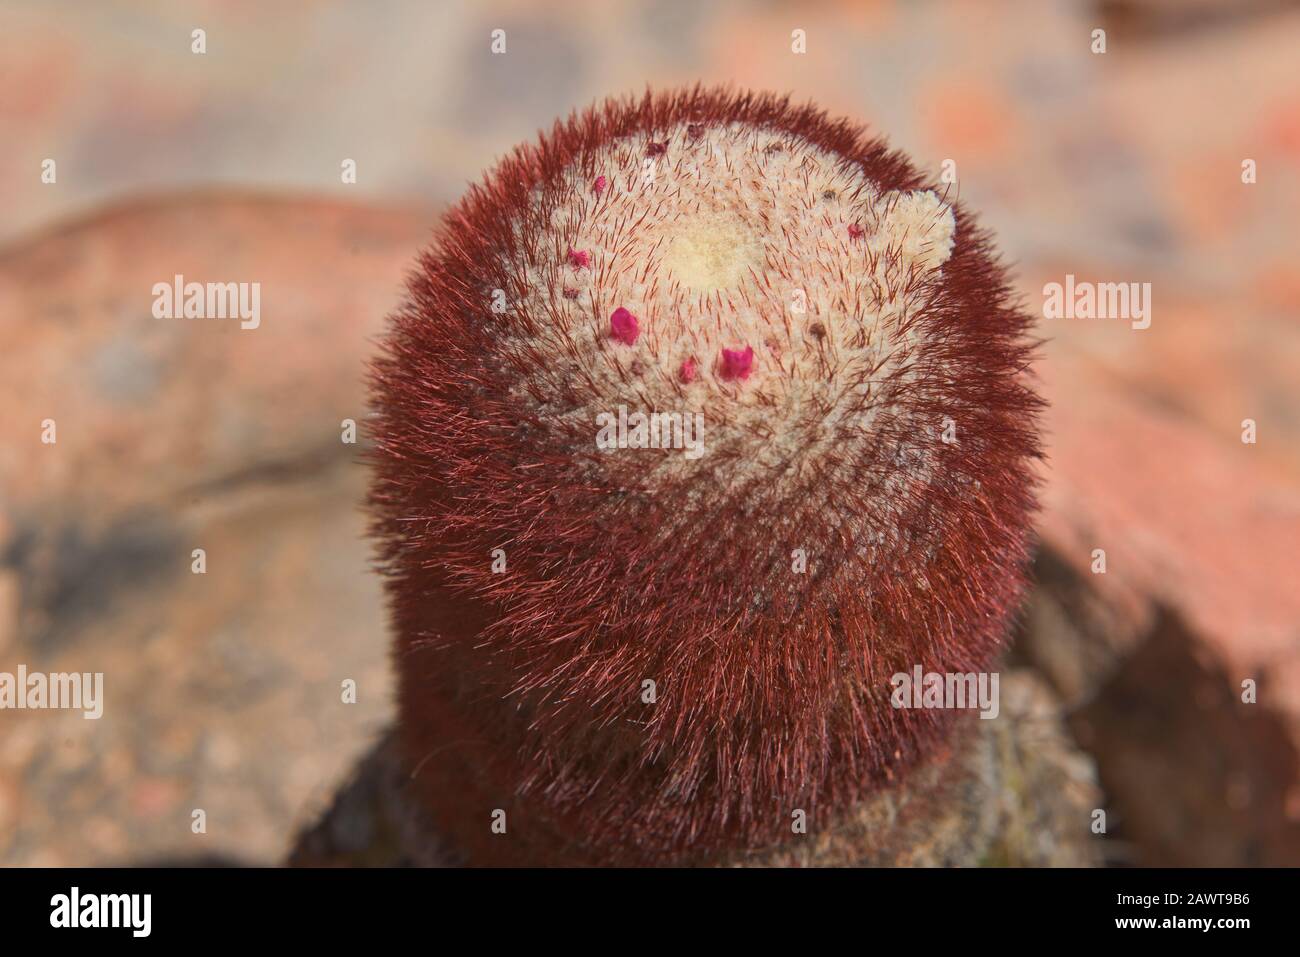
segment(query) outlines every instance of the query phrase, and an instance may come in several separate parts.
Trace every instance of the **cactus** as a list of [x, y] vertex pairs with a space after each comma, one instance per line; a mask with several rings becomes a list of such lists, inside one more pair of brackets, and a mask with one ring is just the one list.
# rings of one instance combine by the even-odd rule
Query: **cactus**
[[[803, 810], [813, 831], [833, 825], [946, 741], [949, 712], [891, 707], [890, 675], [911, 670], [972, 673], [993, 665], [1022, 588], [1040, 403], [1025, 376], [1035, 349], [990, 240], [963, 208], [906, 160], [854, 124], [774, 96], [698, 88], [605, 102], [569, 118], [504, 159], [448, 213], [432, 246], [421, 254], [372, 370], [374, 429], [372, 515], [395, 628], [402, 752], [422, 808], [471, 863], [634, 863], [716, 859], [791, 841], [791, 813]], [[621, 410], [703, 416], [703, 455], [639, 439], [615, 450], [597, 447], [597, 421]]]

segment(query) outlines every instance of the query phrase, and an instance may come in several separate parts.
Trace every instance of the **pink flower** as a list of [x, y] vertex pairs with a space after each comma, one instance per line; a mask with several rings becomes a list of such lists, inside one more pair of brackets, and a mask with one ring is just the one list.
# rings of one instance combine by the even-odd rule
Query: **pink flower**
[[638, 337], [639, 333], [639, 324], [637, 318], [625, 308], [619, 307], [610, 316], [611, 336], [612, 338], [626, 345], [633, 345]]
[[587, 268], [590, 264], [590, 255], [588, 250], [575, 250], [570, 248], [567, 255], [570, 263], [576, 268]]
[[865, 234], [863, 229], [858, 223], [853, 223], [848, 226], [848, 233], [851, 239], [858, 240]]
[[607, 179], [604, 175], [600, 175], [595, 179], [593, 186], [593, 190], [596, 196], [598, 197], [604, 192], [608, 185]]
[[687, 358], [681, 365], [679, 372], [679, 377], [682, 382], [689, 384], [695, 380], [697, 373], [697, 366], [694, 358]]
[[724, 380], [739, 380], [747, 378], [752, 371], [754, 352], [752, 347], [747, 346], [743, 351], [723, 348], [721, 356], [721, 375]]

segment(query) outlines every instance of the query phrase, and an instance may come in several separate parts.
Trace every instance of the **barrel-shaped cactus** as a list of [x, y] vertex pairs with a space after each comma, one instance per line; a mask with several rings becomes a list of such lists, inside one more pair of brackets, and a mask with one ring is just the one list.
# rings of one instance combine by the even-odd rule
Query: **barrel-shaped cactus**
[[403, 745], [416, 790], [438, 829], [471, 861], [536, 863], [688, 860], [791, 840], [791, 813], [803, 809], [815, 830], [905, 771], [943, 737], [946, 711], [892, 707], [890, 677], [900, 671], [985, 671], [994, 662], [1022, 586], [1039, 402], [1024, 378], [1034, 347], [989, 241], [950, 193], [857, 126], [775, 97], [699, 89], [598, 104], [511, 153], [447, 215], [432, 246], [420, 256], [374, 369], [374, 524], [394, 617]]

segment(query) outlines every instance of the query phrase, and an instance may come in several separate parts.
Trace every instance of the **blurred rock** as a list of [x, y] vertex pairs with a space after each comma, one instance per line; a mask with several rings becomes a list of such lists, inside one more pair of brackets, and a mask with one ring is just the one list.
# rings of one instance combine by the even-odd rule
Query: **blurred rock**
[[[406, 262], [432, 225], [427, 214], [358, 208], [337, 203], [211, 194], [138, 204], [64, 226], [0, 255], [0, 313], [8, 321], [6, 367], [0, 390], [9, 438], [0, 454], [0, 670], [103, 672], [105, 705], [99, 721], [66, 711], [7, 711], [0, 715], [1, 862], [80, 865], [222, 857], [266, 864], [279, 859], [299, 817], [327, 799], [328, 791], [391, 713], [384, 617], [359, 509], [367, 480], [354, 446], [341, 443], [340, 420], [353, 417], [365, 442], [363, 364], [372, 336], [397, 299]], [[179, 271], [194, 281], [261, 281], [262, 325], [249, 330], [221, 321], [156, 319], [151, 315], [152, 285]], [[57, 444], [40, 443], [43, 418], [57, 419]], [[343, 680], [357, 681], [357, 704], [341, 702]], [[194, 548], [205, 549], [206, 573], [192, 574]], [[206, 813], [206, 834], [192, 832], [194, 809]]]
[[[1085, 361], [1050, 365], [1050, 468], [1037, 569], [1039, 587], [1031, 597], [1017, 648], [1046, 675], [1076, 714], [1071, 727], [1099, 765], [1101, 779], [1139, 863], [1177, 865], [1300, 864], [1300, 817], [1295, 810], [1300, 771], [1300, 597], [1289, 574], [1300, 548], [1300, 487], [1272, 462], [1230, 436], [1214, 436], [1183, 418], [1143, 404], [1107, 385], [1109, 378]], [[1247, 680], [1258, 690], [1255, 702], [1242, 701]], [[1105, 573], [1098, 570], [1097, 550], [1105, 551]]]

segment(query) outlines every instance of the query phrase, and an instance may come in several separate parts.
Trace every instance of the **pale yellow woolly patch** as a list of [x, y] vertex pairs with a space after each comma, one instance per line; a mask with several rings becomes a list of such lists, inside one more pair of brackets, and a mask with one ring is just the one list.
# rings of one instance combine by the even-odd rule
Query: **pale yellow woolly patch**
[[702, 214], [681, 223], [679, 231], [669, 242], [662, 264], [668, 276], [690, 291], [707, 293], [719, 290], [735, 290], [746, 284], [753, 284], [753, 274], [763, 272], [764, 262], [762, 245], [754, 236], [750, 225], [734, 214]]

